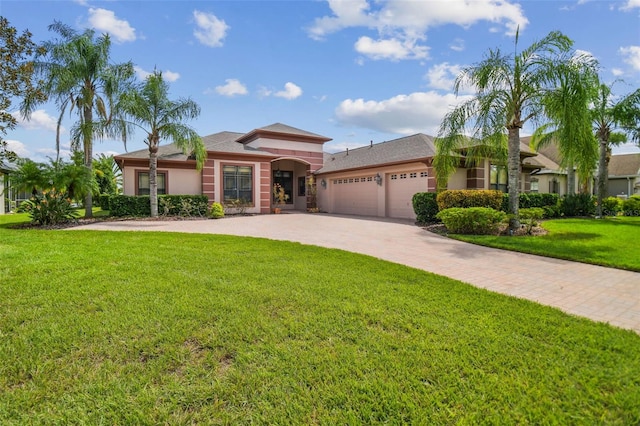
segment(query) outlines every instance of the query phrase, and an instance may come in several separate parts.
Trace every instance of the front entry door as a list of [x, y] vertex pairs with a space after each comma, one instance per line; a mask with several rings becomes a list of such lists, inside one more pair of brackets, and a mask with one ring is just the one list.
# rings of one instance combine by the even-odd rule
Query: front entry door
[[281, 185], [284, 189], [285, 193], [288, 197], [286, 204], [293, 204], [293, 172], [289, 171], [275, 170], [273, 173], [273, 183]]

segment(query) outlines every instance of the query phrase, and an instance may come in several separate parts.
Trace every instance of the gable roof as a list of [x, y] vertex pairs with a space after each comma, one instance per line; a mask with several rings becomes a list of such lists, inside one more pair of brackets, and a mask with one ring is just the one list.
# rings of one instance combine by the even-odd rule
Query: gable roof
[[406, 137], [331, 154], [325, 152], [324, 159], [324, 166], [316, 172], [320, 174], [338, 171], [343, 171], [381, 165], [414, 161], [421, 161], [431, 158], [435, 155], [435, 151], [434, 138], [421, 133]]
[[267, 126], [255, 129], [239, 137], [236, 141], [245, 144], [261, 137], [279, 139], [289, 139], [291, 135], [296, 136], [296, 140], [315, 143], [324, 143], [333, 139], [323, 136], [280, 123], [275, 123]]
[[634, 154], [630, 154], [612, 155], [608, 167], [608, 171], [609, 177], [620, 176], [640, 176], [640, 153], [636, 153]]

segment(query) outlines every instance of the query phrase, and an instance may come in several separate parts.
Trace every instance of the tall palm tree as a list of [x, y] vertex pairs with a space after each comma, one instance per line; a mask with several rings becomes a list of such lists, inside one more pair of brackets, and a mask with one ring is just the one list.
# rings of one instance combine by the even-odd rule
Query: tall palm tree
[[541, 99], [547, 89], [553, 87], [558, 66], [558, 55], [569, 51], [574, 43], [560, 32], [554, 31], [517, 54], [518, 34], [516, 33], [514, 54], [504, 54], [498, 49], [489, 51], [484, 60], [463, 70], [456, 79], [454, 86], [456, 96], [463, 86], [470, 85], [476, 89], [476, 95], [447, 113], [441, 124], [436, 144], [437, 154], [434, 160], [438, 180], [441, 186], [455, 170], [459, 163], [458, 151], [469, 144], [465, 131], [468, 123], [472, 123], [471, 136], [490, 149], [470, 150], [466, 159], [477, 162], [481, 156], [491, 153], [495, 156], [501, 156], [506, 151], [507, 157], [509, 208], [511, 215], [509, 227], [513, 230], [519, 227], [520, 130], [527, 121], [541, 117], [543, 111]]
[[[608, 165], [611, 154], [611, 145], [620, 143], [626, 140], [626, 133], [630, 133], [634, 139], [640, 141], [637, 134], [637, 129], [634, 124], [638, 122], [640, 115], [640, 88], [616, 101], [612, 95], [611, 85], [598, 84], [596, 94], [591, 111], [593, 123], [593, 129], [599, 145], [598, 173], [596, 186], [597, 190], [597, 216], [602, 218], [602, 202], [607, 191]], [[615, 132], [619, 129], [623, 132]]]
[[145, 142], [149, 150], [149, 180], [151, 216], [158, 217], [157, 179], [157, 154], [161, 140], [165, 139], [171, 141], [185, 153], [195, 157], [198, 170], [202, 168], [206, 156], [206, 152], [201, 138], [194, 129], [184, 124], [184, 120], [197, 118], [200, 113], [200, 107], [190, 98], [183, 98], [173, 101], [168, 98], [169, 86], [162, 78], [162, 72], [154, 71], [137, 90], [132, 90], [122, 97], [120, 105], [122, 111], [126, 116], [126, 122], [130, 130], [134, 127], [140, 128], [147, 133]]
[[532, 147], [537, 150], [541, 147], [552, 143], [557, 145], [561, 159], [561, 164], [567, 171], [567, 194], [575, 194], [575, 168], [583, 180], [587, 180], [591, 177], [597, 162], [597, 145], [591, 129], [591, 118], [589, 112], [589, 105], [592, 99], [593, 86], [597, 79], [597, 62], [591, 55], [579, 54], [574, 54], [569, 58], [558, 65], [557, 86], [546, 92], [542, 100], [545, 116], [550, 120], [535, 130], [531, 140]]
[[[59, 156], [60, 142], [60, 130], [63, 118], [67, 110], [77, 112], [78, 120], [71, 130], [72, 149], [79, 149], [81, 145], [84, 155], [84, 164], [92, 176], [93, 138], [118, 138], [122, 127], [117, 124], [114, 107], [116, 99], [132, 81], [134, 72], [132, 63], [110, 64], [110, 37], [106, 34], [97, 37], [94, 31], [89, 29], [80, 34], [65, 24], [56, 21], [48, 27], [61, 38], [43, 43], [45, 53], [34, 60], [34, 70], [41, 80], [38, 90], [53, 99], [60, 111], [58, 122], [56, 140], [56, 149]], [[21, 113], [28, 118], [30, 114], [42, 101], [28, 96], [21, 105]], [[87, 191], [84, 201], [85, 217], [92, 217], [92, 191]]]

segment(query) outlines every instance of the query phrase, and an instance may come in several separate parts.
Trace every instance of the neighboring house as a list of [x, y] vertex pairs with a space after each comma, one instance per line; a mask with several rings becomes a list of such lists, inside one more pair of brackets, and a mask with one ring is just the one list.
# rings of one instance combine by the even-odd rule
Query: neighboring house
[[[526, 159], [524, 163], [529, 171], [530, 189], [531, 192], [549, 193], [555, 193], [562, 196], [568, 194], [568, 188], [567, 173], [566, 169], [560, 166], [561, 160], [557, 145], [553, 144], [549, 144], [538, 149], [535, 156]], [[530, 150], [529, 145], [531, 136], [521, 138], [522, 143]], [[574, 193], [579, 192], [580, 186], [579, 178], [576, 174]]]
[[[285, 209], [306, 211], [312, 201], [306, 192], [309, 175], [315, 175], [317, 204], [321, 210], [329, 213], [415, 219], [411, 198], [418, 192], [434, 192], [437, 187], [432, 161], [436, 151], [433, 137], [422, 133], [332, 154], [324, 153], [323, 145], [332, 139], [286, 125], [277, 123], [245, 133], [223, 132], [203, 137], [208, 158], [202, 171], [197, 171], [194, 159], [184, 154], [172, 144], [159, 147], [158, 156], [158, 194], [206, 194], [210, 200], [227, 204], [240, 200], [246, 203], [245, 211], [249, 213], [270, 213], [272, 206], [272, 188], [275, 183], [282, 185], [289, 196]], [[507, 189], [506, 167], [486, 159], [474, 167], [465, 167], [463, 151], [460, 166], [448, 181], [448, 189]], [[144, 195], [149, 193], [148, 166], [148, 150], [143, 150], [116, 156], [115, 160], [122, 170], [125, 195]], [[522, 144], [521, 148], [522, 170], [520, 190], [547, 192], [546, 185], [541, 185], [534, 173], [543, 170], [543, 164], [553, 164]]]
[[640, 194], [640, 152], [633, 154], [612, 155], [608, 165], [608, 196], [618, 196], [627, 197], [636, 194]]

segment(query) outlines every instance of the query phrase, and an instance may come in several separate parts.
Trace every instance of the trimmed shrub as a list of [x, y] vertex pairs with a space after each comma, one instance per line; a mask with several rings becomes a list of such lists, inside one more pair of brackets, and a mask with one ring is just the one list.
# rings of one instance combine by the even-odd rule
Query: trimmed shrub
[[544, 212], [544, 214], [543, 218], [549, 219], [550, 218], [556, 218], [561, 217], [561, 209], [558, 203], [555, 205], [543, 206], [542, 208]]
[[225, 215], [224, 209], [222, 204], [218, 202], [214, 202], [211, 206], [210, 211], [210, 217], [216, 219], [224, 217]]
[[98, 204], [102, 210], [110, 210], [110, 206], [109, 202], [111, 195], [107, 194], [100, 194], [98, 198]]
[[422, 223], [431, 223], [438, 222], [436, 216], [439, 211], [437, 201], [436, 202], [437, 193], [429, 192], [421, 192], [415, 194], [412, 198], [412, 203], [417, 222]]
[[615, 216], [622, 210], [623, 200], [616, 197], [608, 197], [603, 199], [602, 206], [602, 214], [605, 216]]
[[[158, 198], [158, 213], [167, 216], [181, 216], [190, 217], [194, 216], [205, 217], [208, 212], [208, 200], [207, 196], [201, 195], [160, 195]], [[109, 201], [110, 207], [110, 214], [117, 217], [130, 216], [138, 217], [151, 216], [149, 196], [134, 196], [118, 195], [111, 197]]]
[[468, 208], [451, 208], [442, 210], [435, 216], [444, 223], [450, 233], [464, 234], [494, 234], [498, 232], [501, 224], [507, 216], [504, 212], [485, 207], [472, 207]]
[[109, 202], [110, 206], [110, 215], [118, 217], [130, 216], [139, 217], [150, 216], [150, 203], [149, 196], [139, 196], [117, 195], [111, 197]]
[[576, 217], [593, 216], [596, 210], [595, 199], [591, 194], [575, 194], [573, 195], [566, 195], [561, 199], [560, 206], [561, 214], [566, 217]]
[[[560, 198], [558, 194], [548, 193], [519, 193], [519, 208], [535, 208], [537, 207], [542, 208], [550, 206], [557, 206], [559, 202]], [[508, 212], [508, 193], [503, 193], [503, 201], [501, 209], [503, 211]]]
[[531, 208], [524, 208], [519, 210], [519, 217], [521, 222], [525, 227], [527, 234], [531, 234], [534, 227], [536, 227], [541, 219], [544, 217], [545, 212], [543, 208], [537, 207]]
[[503, 202], [503, 192], [495, 190], [447, 190], [437, 194], [437, 203], [440, 211], [447, 209], [459, 207], [459, 208], [480, 207], [493, 208], [491, 209], [500, 210]]
[[623, 201], [622, 206], [622, 211], [625, 216], [640, 216], [640, 197], [634, 195], [628, 199]]

